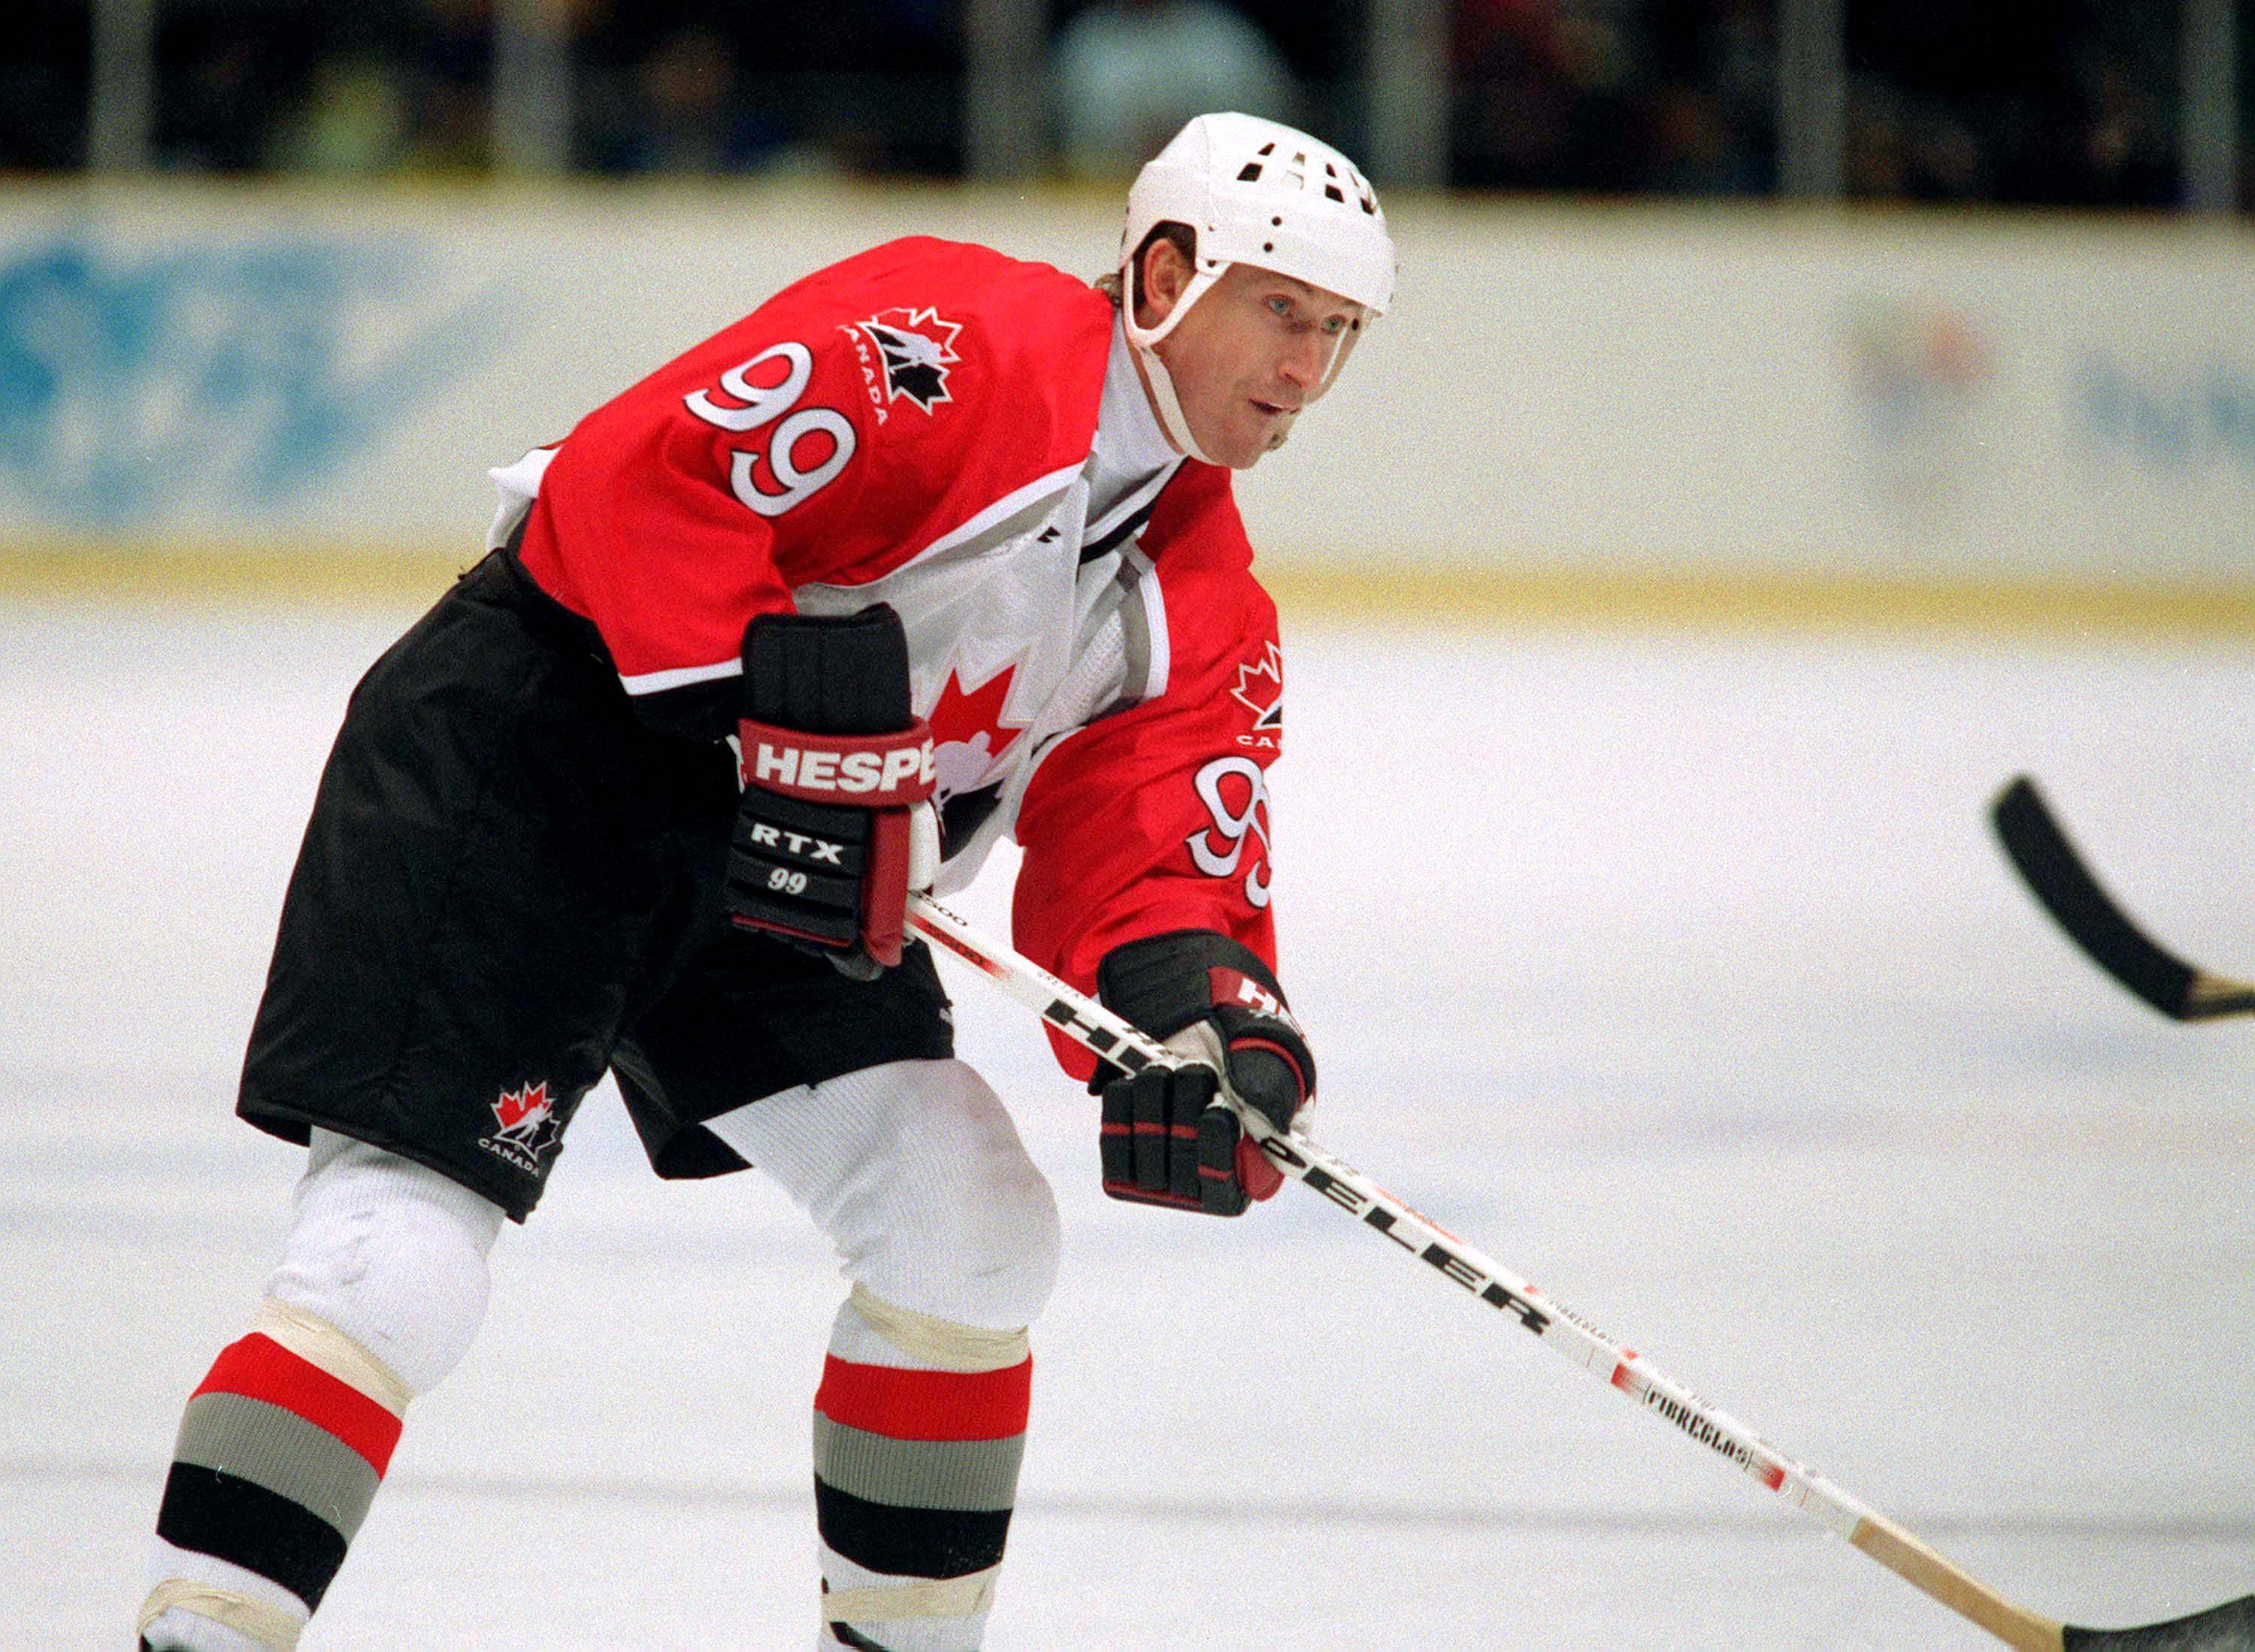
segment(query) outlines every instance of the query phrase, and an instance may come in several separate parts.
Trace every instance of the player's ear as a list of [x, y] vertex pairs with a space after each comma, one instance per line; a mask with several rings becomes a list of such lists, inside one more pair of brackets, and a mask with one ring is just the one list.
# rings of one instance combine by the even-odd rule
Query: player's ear
[[1173, 241], [1163, 235], [1154, 238], [1143, 250], [1139, 293], [1146, 313], [1139, 318], [1146, 326], [1155, 327], [1171, 313], [1193, 274], [1191, 264]]

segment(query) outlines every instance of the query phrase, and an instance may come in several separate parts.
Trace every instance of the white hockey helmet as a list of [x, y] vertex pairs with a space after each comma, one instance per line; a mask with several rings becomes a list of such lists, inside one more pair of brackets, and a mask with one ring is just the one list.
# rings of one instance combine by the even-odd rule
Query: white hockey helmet
[[[1240, 113], [1211, 113], [1192, 118], [1140, 172], [1129, 191], [1120, 256], [1123, 320], [1128, 341], [1142, 354], [1169, 434], [1191, 454], [1204, 458], [1186, 431], [1169, 375], [1152, 349], [1232, 264], [1241, 263], [1306, 282], [1362, 306], [1366, 320], [1384, 313], [1393, 299], [1396, 254], [1371, 184], [1343, 153], [1303, 132], [1269, 119]], [[1193, 278], [1165, 320], [1147, 329], [1135, 319], [1135, 254], [1156, 225], [1180, 221], [1196, 233]], [[1330, 388], [1352, 348], [1359, 323], [1334, 354], [1317, 393]]]

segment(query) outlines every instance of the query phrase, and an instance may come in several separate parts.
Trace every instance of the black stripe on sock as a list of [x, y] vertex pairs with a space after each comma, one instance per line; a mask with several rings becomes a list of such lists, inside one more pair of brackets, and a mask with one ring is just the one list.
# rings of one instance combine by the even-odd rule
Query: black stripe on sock
[[315, 1608], [345, 1557], [348, 1541], [334, 1529], [300, 1505], [243, 1479], [190, 1464], [175, 1462], [171, 1469], [158, 1519], [158, 1536], [181, 1549], [214, 1556], [276, 1582]]
[[910, 1508], [868, 1501], [828, 1485], [817, 1476], [815, 1481], [818, 1529], [825, 1542], [839, 1554], [869, 1570], [891, 1575], [931, 1578], [957, 1578], [998, 1564], [1002, 1557], [1011, 1510], [973, 1511]]
[[859, 1633], [843, 1622], [832, 1620], [829, 1627], [832, 1637], [849, 1648], [857, 1648], [863, 1652], [889, 1652], [883, 1645]]

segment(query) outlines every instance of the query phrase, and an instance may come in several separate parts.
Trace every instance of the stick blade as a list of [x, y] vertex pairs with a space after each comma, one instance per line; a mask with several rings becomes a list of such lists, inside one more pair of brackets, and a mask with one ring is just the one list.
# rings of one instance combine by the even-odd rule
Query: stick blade
[[2255, 986], [2201, 972], [2161, 948], [2135, 926], [2093, 876], [2030, 778], [2024, 774], [2008, 784], [1992, 805], [1991, 818], [2000, 843], [2029, 889], [2072, 940], [2125, 988], [2166, 1016], [2182, 1022], [2255, 1012]]
[[2070, 1625], [2062, 1628], [2063, 1652], [2255, 1652], [2255, 1594], [2195, 1614], [2146, 1626], [2113, 1630], [2083, 1628]]
[[2239, 1015], [2255, 1015], [2255, 985], [2195, 971], [2182, 1016], [2188, 1020], [2206, 1020]]

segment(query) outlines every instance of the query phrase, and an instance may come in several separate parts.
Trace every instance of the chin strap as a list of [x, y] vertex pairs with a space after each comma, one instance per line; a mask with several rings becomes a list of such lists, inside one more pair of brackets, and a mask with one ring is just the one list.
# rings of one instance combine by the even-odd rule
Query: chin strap
[[1169, 371], [1156, 348], [1220, 276], [1221, 270], [1198, 268], [1166, 318], [1156, 327], [1143, 328], [1135, 319], [1135, 271], [1122, 271], [1121, 307], [1124, 334], [1140, 359], [1153, 405], [1170, 441], [1185, 454], [1204, 463], [1216, 463], [1191, 435]]
[[1188, 456], [1209, 464], [1215, 462], [1203, 451], [1190, 430], [1167, 369], [1156, 349], [1139, 345], [1135, 347], [1143, 366], [1151, 400], [1170, 440]]

